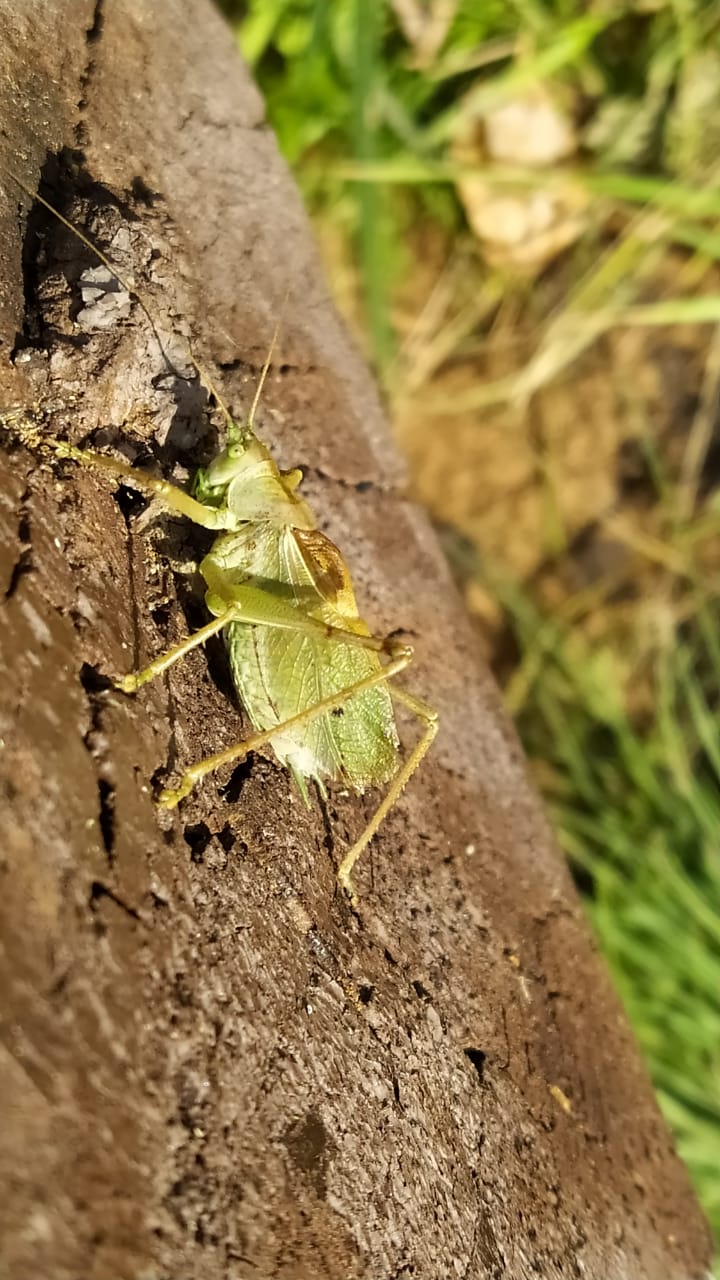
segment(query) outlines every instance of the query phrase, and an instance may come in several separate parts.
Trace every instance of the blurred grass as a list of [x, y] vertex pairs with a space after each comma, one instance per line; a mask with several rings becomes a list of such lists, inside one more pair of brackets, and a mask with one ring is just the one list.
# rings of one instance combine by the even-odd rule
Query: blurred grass
[[720, 818], [720, 753], [716, 710], [710, 706], [704, 684], [718, 685], [717, 616], [699, 595], [697, 619], [687, 628], [677, 628], [670, 609], [656, 621], [661, 630], [652, 678], [656, 707], [640, 727], [625, 714], [623, 669], [611, 644], [590, 646], [561, 622], [541, 616], [530, 600], [507, 589], [502, 593], [514, 622], [524, 665], [534, 667], [531, 678], [511, 685], [516, 721], [530, 757], [538, 762], [537, 779], [546, 797], [560, 842], [575, 869], [591, 919], [648, 1062], [659, 1098], [713, 1225], [720, 1223], [719, 1135], [720, 1131]]
[[[719, 498], [714, 466], [720, 367], [720, 328], [704, 335], [697, 325], [719, 325], [720, 197], [720, 11], [697, 0], [580, 3], [576, 0], [376, 0], [224, 0], [243, 50], [265, 94], [270, 119], [301, 184], [342, 303], [397, 407], [420, 394], [424, 414], [465, 415], [498, 403], [524, 408], [559, 377], [571, 397], [573, 368], [606, 334], [643, 326], [688, 326], [705, 368], [697, 399], [679, 427], [682, 447], [651, 430], [652, 409], [640, 407], [639, 445], [647, 480], [643, 513], [609, 512], [604, 531], [629, 552], [621, 572], [596, 575], [588, 587], [551, 590], [491, 555], [478, 537], [469, 545], [451, 529], [445, 538], [462, 582], [489, 593], [502, 611], [494, 636], [496, 667], [610, 967], [647, 1058], [659, 1097], [714, 1229], [720, 1236], [720, 648], [717, 608]], [[477, 176], [493, 191], [568, 193], [587, 221], [578, 242], [532, 276], [493, 264], [468, 230], [458, 184]], [[547, 94], [574, 124], [575, 155], [543, 170], [461, 156], [456, 145], [464, 124], [531, 91]], [[573, 543], [557, 510], [547, 521], [546, 557], [562, 570], [574, 557]], [[450, 394], [442, 370], [470, 369], [466, 386]], [[502, 321], [508, 313], [516, 349], [508, 371]], [[507, 364], [501, 375], [487, 377], [488, 353]]]

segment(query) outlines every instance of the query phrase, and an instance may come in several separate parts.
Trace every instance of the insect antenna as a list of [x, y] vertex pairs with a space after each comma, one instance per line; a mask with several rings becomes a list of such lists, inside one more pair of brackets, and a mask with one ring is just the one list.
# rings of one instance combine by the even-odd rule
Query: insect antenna
[[264, 363], [256, 390], [253, 399], [247, 421], [248, 428], [252, 431], [254, 428], [254, 420], [266, 379], [270, 368], [279, 331], [281, 321], [281, 317], [279, 317], [274, 330], [268, 354]]
[[247, 442], [254, 434], [254, 421], [264, 387], [271, 365], [290, 290], [287, 290], [280, 308], [267, 355], [263, 365], [257, 387], [255, 391], [248, 416], [246, 422], [242, 425], [236, 422], [228, 423], [228, 442], [241, 444]]

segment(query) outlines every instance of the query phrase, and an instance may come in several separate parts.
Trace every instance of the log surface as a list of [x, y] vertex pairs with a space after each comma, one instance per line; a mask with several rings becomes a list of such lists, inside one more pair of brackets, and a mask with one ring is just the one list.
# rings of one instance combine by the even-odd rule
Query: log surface
[[[443, 723], [435, 747], [357, 870], [358, 912], [336, 893], [335, 866], [378, 800], [333, 789], [307, 812], [274, 759], [256, 756], [238, 774], [210, 779], [171, 816], [153, 806], [153, 781], [245, 733], [219, 645], [194, 654], [132, 700], [107, 690], [101, 680], [147, 660], [205, 619], [180, 564], [203, 553], [203, 537], [177, 520], [138, 521], [139, 501], [96, 474], [40, 459], [5, 436], [0, 453], [0, 808], [2, 977], [0, 1271], [11, 1280], [141, 1280], [426, 1280], [467, 1277], [697, 1280], [708, 1268], [708, 1236], [494, 688], [427, 521], [402, 495], [402, 474], [373, 385], [331, 305], [298, 196], [264, 120], [263, 106], [220, 19], [203, 1], [66, 0], [31, 6], [0, 0], [0, 408], [34, 412], [47, 429], [123, 448], [127, 456], [177, 477], [216, 448], [202, 389], [186, 359], [188, 336], [238, 414], [248, 405], [286, 294], [278, 352], [261, 407], [258, 429], [283, 466], [303, 465], [307, 498], [348, 559], [363, 614], [378, 632], [404, 628], [418, 652], [405, 684], [439, 708]], [[79, 276], [98, 265], [71, 235], [14, 187], [9, 171], [43, 192], [94, 235], [150, 300], [157, 333], [132, 298], [81, 302]], [[53, 162], [64, 148], [76, 152], [76, 167]]]

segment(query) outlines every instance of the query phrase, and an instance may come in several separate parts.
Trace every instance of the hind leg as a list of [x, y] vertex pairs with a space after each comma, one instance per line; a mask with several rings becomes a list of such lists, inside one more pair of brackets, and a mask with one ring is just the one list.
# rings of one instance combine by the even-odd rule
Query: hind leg
[[360, 837], [345, 855], [338, 870], [338, 882], [354, 901], [357, 896], [352, 886], [350, 877], [356, 863], [373, 838], [381, 824], [424, 758], [436, 735], [438, 728], [438, 713], [426, 703], [401, 689], [390, 686], [389, 690], [392, 698], [408, 708], [424, 725], [423, 734], [397, 775], [392, 781], [384, 798]]

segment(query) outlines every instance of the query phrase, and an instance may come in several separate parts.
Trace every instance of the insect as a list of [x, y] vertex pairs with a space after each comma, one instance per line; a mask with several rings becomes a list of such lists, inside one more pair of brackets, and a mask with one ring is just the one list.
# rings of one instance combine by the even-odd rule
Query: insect
[[[255, 731], [248, 739], [188, 766], [175, 786], [162, 790], [157, 803], [174, 809], [206, 775], [265, 746], [290, 770], [307, 805], [308, 781], [315, 780], [322, 792], [326, 781], [341, 781], [358, 794], [370, 786], [387, 787], [386, 794], [358, 839], [345, 854], [337, 871], [340, 886], [354, 898], [351, 876], [355, 864], [427, 752], [437, 731], [437, 714], [429, 705], [392, 682], [412, 662], [413, 649], [391, 637], [376, 637], [359, 614], [348, 569], [339, 549], [318, 528], [313, 514], [299, 493], [301, 471], [282, 472], [255, 432], [255, 416], [272, 356], [272, 346], [245, 422], [235, 420], [192, 355], [192, 363], [225, 417], [226, 446], [196, 477], [190, 493], [104, 453], [46, 436], [25, 441], [127, 482], [160, 502], [164, 507], [218, 534], [200, 566], [211, 621], [144, 667], [121, 678], [116, 685], [126, 693], [134, 693], [219, 631], [223, 634], [234, 686]], [[394, 702], [410, 710], [422, 724], [422, 735], [402, 761], [393, 707]], [[45, 200], [15, 181], [33, 198], [37, 199], [84, 243], [150, 315], [147, 306], [100, 250]]]

